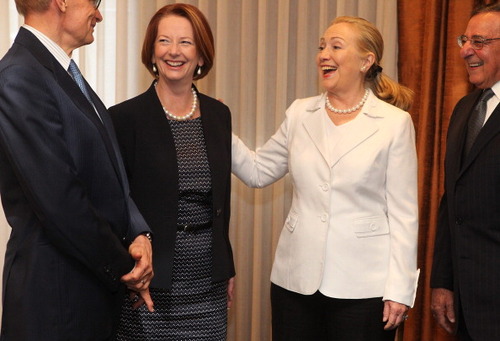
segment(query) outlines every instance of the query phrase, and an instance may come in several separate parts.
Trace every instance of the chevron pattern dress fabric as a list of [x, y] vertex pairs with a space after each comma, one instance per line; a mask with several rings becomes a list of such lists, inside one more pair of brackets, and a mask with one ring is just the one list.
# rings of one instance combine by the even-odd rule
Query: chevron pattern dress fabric
[[[154, 302], [155, 312], [151, 313], [143, 306], [136, 310], [131, 309], [132, 302], [128, 300], [122, 308], [122, 313], [117, 341], [162, 341], [166, 340], [187, 341], [211, 341], [226, 340], [227, 322], [227, 282], [212, 283], [211, 279], [212, 263], [212, 228], [189, 232], [177, 231], [173, 269], [173, 285], [170, 291], [151, 288], [151, 294]], [[179, 173], [179, 191], [178, 224], [203, 224], [212, 220], [211, 177], [201, 122], [201, 118], [192, 120], [184, 121], [169, 120], [175, 143]]]

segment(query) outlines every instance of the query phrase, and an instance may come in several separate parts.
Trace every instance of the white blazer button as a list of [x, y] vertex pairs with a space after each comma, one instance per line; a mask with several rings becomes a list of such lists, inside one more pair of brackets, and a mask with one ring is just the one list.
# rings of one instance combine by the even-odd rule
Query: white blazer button
[[370, 226], [371, 231], [375, 231], [377, 228], [376, 224], [375, 223], [371, 223]]

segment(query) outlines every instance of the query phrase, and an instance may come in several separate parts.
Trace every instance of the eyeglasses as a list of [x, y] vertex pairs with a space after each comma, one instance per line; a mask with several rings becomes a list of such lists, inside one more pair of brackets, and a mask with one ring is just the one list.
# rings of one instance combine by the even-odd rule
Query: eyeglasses
[[91, 3], [92, 1], [94, 8], [97, 10], [98, 9], [101, 2], [101, 0], [91, 0]]
[[464, 35], [462, 35], [457, 37], [457, 41], [458, 45], [462, 48], [464, 46], [467, 41], [469, 41], [471, 46], [473, 49], [478, 50], [482, 49], [485, 45], [489, 44], [490, 41], [499, 40], [500, 38], [486, 38], [479, 36], [474, 36], [470, 38]]

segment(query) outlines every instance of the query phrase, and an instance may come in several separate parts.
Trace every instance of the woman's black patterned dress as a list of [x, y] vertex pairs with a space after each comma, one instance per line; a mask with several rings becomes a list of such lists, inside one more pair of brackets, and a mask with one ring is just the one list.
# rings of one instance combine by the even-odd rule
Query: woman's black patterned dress
[[[152, 314], [143, 306], [136, 310], [131, 309], [132, 302], [127, 299], [123, 307], [117, 339], [121, 341], [142, 340], [174, 340], [178, 341], [199, 340], [213, 341], [226, 339], [227, 319], [227, 282], [211, 283], [212, 265], [212, 230], [210, 226], [207, 228], [191, 232], [177, 231], [172, 279], [172, 289], [168, 291], [161, 289], [150, 288], [155, 310]], [[179, 173], [179, 202], [177, 222], [180, 225], [198, 225], [212, 221], [211, 177], [201, 121], [201, 117], [193, 120], [181, 121], [169, 120], [175, 143]]]

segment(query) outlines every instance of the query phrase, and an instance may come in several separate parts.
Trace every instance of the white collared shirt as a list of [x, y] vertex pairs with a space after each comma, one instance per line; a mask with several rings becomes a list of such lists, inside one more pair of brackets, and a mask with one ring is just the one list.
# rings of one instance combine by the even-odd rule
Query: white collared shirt
[[500, 81], [499, 81], [491, 87], [492, 91], [494, 92], [494, 96], [491, 97], [487, 102], [487, 109], [485, 117], [485, 123], [489, 118], [493, 112], [500, 102]]

